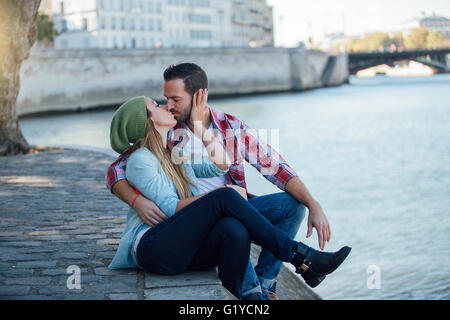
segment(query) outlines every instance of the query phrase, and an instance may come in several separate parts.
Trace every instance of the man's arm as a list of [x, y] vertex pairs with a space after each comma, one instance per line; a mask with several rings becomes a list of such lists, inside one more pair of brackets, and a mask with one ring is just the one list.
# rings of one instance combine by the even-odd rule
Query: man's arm
[[328, 221], [324, 212], [320, 205], [311, 195], [306, 187], [301, 181], [298, 177], [293, 177], [287, 182], [285, 190], [291, 195], [298, 201], [303, 204], [307, 207], [309, 211], [308, 220], [308, 228], [306, 238], [310, 237], [312, 233], [312, 227], [316, 228], [317, 234], [318, 234], [319, 246], [323, 251], [325, 243], [330, 241], [331, 233], [330, 227]]

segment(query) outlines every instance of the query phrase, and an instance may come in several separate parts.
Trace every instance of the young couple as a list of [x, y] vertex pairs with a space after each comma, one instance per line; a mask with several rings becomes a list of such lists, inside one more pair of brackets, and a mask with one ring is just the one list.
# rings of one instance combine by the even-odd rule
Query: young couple
[[[330, 239], [331, 233], [328, 221], [320, 205], [313, 198], [295, 172], [276, 151], [260, 140], [244, 122], [235, 117], [207, 106], [208, 84], [206, 73], [196, 64], [184, 63], [168, 67], [164, 73], [164, 93], [168, 105], [163, 106], [146, 97], [131, 98], [117, 110], [111, 122], [111, 147], [122, 155], [108, 168], [107, 183], [112, 192], [131, 207], [128, 213], [126, 225], [117, 252], [110, 265], [110, 269], [139, 267], [149, 272], [167, 275], [182, 273], [188, 270], [201, 271], [218, 266], [218, 274], [224, 286], [239, 299], [270, 299], [275, 297], [276, 279], [283, 261], [291, 263], [309, 286], [315, 287], [344, 261], [352, 248], [346, 246], [335, 252], [319, 251], [293, 240], [308, 207], [308, 238], [315, 227], [321, 250]], [[243, 160], [249, 162], [271, 182], [284, 192], [255, 197], [246, 191]], [[249, 256], [252, 241], [263, 248], [255, 268], [252, 264]]]

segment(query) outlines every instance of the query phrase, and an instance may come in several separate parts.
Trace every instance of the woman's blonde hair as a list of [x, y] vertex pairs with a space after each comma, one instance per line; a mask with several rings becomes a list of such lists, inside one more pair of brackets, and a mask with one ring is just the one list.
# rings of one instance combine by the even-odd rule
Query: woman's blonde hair
[[164, 171], [172, 181], [174, 183], [176, 191], [180, 199], [184, 199], [193, 195], [189, 185], [195, 186], [190, 180], [183, 168], [183, 164], [175, 164], [171, 159], [171, 153], [173, 146], [169, 140], [167, 143], [167, 148], [164, 148], [162, 142], [161, 135], [156, 129], [150, 117], [150, 110], [149, 112], [146, 125], [146, 135], [141, 142], [141, 146], [148, 148], [159, 161]]

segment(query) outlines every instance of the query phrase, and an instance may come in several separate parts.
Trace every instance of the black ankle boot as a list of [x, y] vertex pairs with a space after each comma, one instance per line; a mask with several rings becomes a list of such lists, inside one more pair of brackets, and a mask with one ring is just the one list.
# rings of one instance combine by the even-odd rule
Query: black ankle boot
[[329, 274], [336, 270], [349, 254], [351, 250], [351, 248], [347, 246], [342, 247], [339, 251], [330, 253], [328, 252], [321, 252], [310, 247], [300, 242], [298, 245], [297, 250], [293, 258], [290, 262], [296, 267], [296, 273], [299, 273], [310, 287], [315, 287]]

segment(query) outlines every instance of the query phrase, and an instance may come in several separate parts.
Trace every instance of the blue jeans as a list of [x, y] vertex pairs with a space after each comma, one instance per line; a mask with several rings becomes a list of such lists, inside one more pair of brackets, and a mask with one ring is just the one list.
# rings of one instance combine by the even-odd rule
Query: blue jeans
[[[248, 200], [268, 221], [278, 229], [282, 230], [292, 239], [296, 236], [306, 211], [306, 207], [286, 192], [277, 193], [253, 197]], [[246, 292], [261, 285], [264, 289], [268, 289], [268, 284], [260, 283], [264, 280], [269, 283], [278, 276], [282, 266], [282, 262], [263, 247], [255, 268], [249, 259], [247, 267], [244, 277], [242, 291]]]
[[140, 266], [146, 271], [160, 274], [171, 275], [181, 273], [187, 270], [204, 270], [218, 264], [219, 276], [224, 286], [238, 298], [242, 298], [242, 283], [249, 258], [251, 239], [283, 261], [289, 261], [294, 257], [298, 243], [294, 241], [284, 232], [274, 226], [232, 188], [221, 188], [207, 194], [191, 203], [169, 218], [151, 228], [142, 236], [137, 248], [137, 259]]

